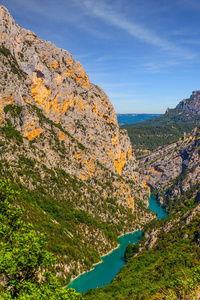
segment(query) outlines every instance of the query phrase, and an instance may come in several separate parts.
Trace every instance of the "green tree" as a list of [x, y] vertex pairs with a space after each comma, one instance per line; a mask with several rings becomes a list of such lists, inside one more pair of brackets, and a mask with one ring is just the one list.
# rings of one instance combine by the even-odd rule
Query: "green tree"
[[124, 255], [124, 257], [126, 261], [131, 257], [135, 255], [137, 252], [138, 254], [139, 246], [138, 244], [130, 244], [128, 245], [127, 245]]
[[0, 286], [1, 299], [59, 299], [73, 300], [83, 299], [81, 295], [76, 293], [73, 289], [66, 290], [62, 288], [57, 279], [58, 278], [53, 277], [49, 270], [55, 262], [54, 255], [44, 249], [47, 242], [44, 234], [36, 232], [31, 224], [26, 224], [22, 218], [23, 210], [14, 204], [14, 200], [17, 194], [17, 192], [12, 189], [8, 181], [4, 181], [0, 180], [0, 276], [6, 284]]

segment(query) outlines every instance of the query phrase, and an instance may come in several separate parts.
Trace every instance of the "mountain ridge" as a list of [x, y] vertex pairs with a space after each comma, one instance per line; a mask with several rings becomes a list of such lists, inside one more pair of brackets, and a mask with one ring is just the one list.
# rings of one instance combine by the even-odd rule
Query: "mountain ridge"
[[[39, 40], [35, 34], [17, 25], [4, 7], [0, 6], [0, 71], [0, 179], [8, 179], [12, 190], [16, 193], [14, 207], [21, 206], [25, 211], [23, 218], [28, 223], [32, 223], [37, 233], [45, 232], [49, 240], [47, 248], [56, 255], [57, 261], [52, 270], [62, 281], [63, 286], [82, 273], [91, 269], [94, 263], [100, 261], [100, 256], [116, 247], [118, 235], [141, 228], [145, 233], [138, 246], [132, 249], [130, 260], [109, 286], [94, 291], [90, 291], [85, 295], [86, 299], [112, 299], [116, 298], [152, 300], [165, 299], [169, 288], [180, 291], [179, 284], [186, 274], [191, 281], [195, 267], [199, 267], [200, 256], [199, 245], [200, 228], [199, 203], [200, 199], [199, 184], [200, 169], [198, 163], [200, 150], [199, 146], [200, 132], [198, 128], [175, 143], [158, 150], [138, 162], [135, 158], [126, 130], [119, 128], [114, 110], [107, 96], [101, 88], [90, 83], [89, 79], [79, 62], [75, 62], [69, 52], [57, 48], [52, 43]], [[156, 220], [155, 216], [148, 208], [148, 195], [152, 190], [157, 195], [157, 199], [171, 214], [167, 220]], [[185, 111], [181, 118], [188, 114], [191, 107], [189, 100], [183, 103]], [[168, 110], [167, 115], [171, 121], [178, 111]], [[178, 285], [172, 274], [179, 280]]]
[[[88, 146], [99, 156], [100, 162], [115, 171], [121, 174], [122, 169], [126, 162], [126, 156], [131, 157], [132, 153], [131, 144], [128, 144], [128, 138], [125, 143], [125, 134], [121, 135], [117, 122], [117, 118], [112, 105], [107, 96], [101, 88], [90, 83], [88, 76], [85, 72], [80, 63], [74, 61], [71, 55], [65, 50], [59, 49], [50, 42], [40, 41], [35, 34], [16, 25], [6, 9], [1, 7], [1, 15], [3, 22], [1, 28], [1, 44], [10, 51], [16, 59], [19, 66], [23, 71], [26, 83], [29, 87], [29, 92], [26, 91], [26, 86], [21, 87], [21, 92], [18, 88], [14, 93], [12, 86], [10, 92], [10, 96], [8, 95], [9, 91], [7, 85], [7, 95], [2, 97], [4, 102], [13, 102], [13, 98], [18, 98], [17, 103], [25, 101], [35, 105], [42, 109], [44, 114], [55, 122], [60, 124], [71, 134], [79, 139], [86, 147]], [[110, 127], [112, 126], [113, 136], [113, 144], [116, 144], [115, 153], [112, 153], [111, 146], [104, 150], [108, 137], [106, 131]], [[39, 134], [39, 128], [32, 126], [33, 129], [27, 128], [27, 135], [32, 139]], [[98, 125], [103, 127], [102, 134], [100, 141], [95, 140], [95, 129]], [[88, 134], [84, 134], [84, 127], [87, 127]], [[119, 139], [120, 135], [120, 141], [124, 140], [124, 144], [120, 144]], [[3, 115], [3, 107], [1, 107], [1, 115]], [[90, 124], [96, 124], [93, 129]], [[99, 148], [101, 151], [101, 157], [98, 152]], [[93, 145], [95, 142], [99, 146]]]
[[[155, 118], [141, 122], [139, 126], [162, 125], [168, 125], [172, 123], [183, 122], [192, 123], [196, 124], [196, 121], [200, 121], [200, 100], [199, 102], [200, 96], [200, 90], [192, 91], [192, 95], [188, 98], [184, 99], [179, 102], [175, 108], [167, 108], [165, 114]], [[138, 124], [130, 124], [126, 126], [127, 127], [134, 126], [138, 126]], [[123, 129], [125, 126], [122, 126]]]
[[121, 126], [122, 128], [127, 130], [132, 144], [133, 149], [137, 157], [143, 155], [145, 155], [157, 149], [166, 145], [174, 142], [178, 139], [183, 137], [185, 133], [188, 133], [196, 127], [200, 122], [200, 108], [199, 97], [200, 93], [198, 90], [192, 92], [190, 98], [180, 101], [174, 109], [167, 108], [166, 112], [161, 116], [138, 123], [129, 124]]

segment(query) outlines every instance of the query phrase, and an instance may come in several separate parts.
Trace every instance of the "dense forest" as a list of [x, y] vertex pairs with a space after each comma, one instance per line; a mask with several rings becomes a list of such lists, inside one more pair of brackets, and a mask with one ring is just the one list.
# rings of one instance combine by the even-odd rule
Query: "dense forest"
[[[137, 157], [145, 154], [158, 148], [174, 142], [181, 138], [183, 138], [184, 134], [189, 132], [196, 126], [200, 124], [200, 118], [199, 114], [193, 114], [190, 112], [185, 112], [182, 108], [180, 103], [176, 108], [172, 109], [168, 109], [165, 114], [162, 115], [155, 118], [149, 119], [142, 122], [135, 123], [122, 125], [121, 128], [127, 129], [133, 148]], [[186, 103], [191, 101], [191, 99], [186, 99]]]
[[194, 123], [176, 123], [169, 125], [153, 125], [145, 126], [139, 123], [138, 122], [137, 126], [133, 126], [125, 125], [128, 127], [122, 127], [127, 129], [132, 145], [136, 155], [137, 156], [144, 154], [159, 148], [160, 147], [167, 145], [176, 141], [181, 138], [183, 138], [184, 134], [190, 132], [194, 127]]

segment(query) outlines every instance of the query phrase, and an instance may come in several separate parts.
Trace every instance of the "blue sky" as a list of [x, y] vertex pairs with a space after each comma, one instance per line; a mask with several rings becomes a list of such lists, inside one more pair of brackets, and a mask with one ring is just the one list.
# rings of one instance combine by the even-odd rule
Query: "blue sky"
[[179, 101], [190, 96], [192, 91], [200, 89], [200, 0], [93, 0], [1, 0], [1, 4], [7, 7], [17, 24], [34, 32], [39, 38], [51, 41], [57, 46], [68, 50], [76, 60], [80, 61], [89, 76], [91, 82], [101, 86], [108, 95], [117, 113], [164, 113], [167, 107], [174, 108]]

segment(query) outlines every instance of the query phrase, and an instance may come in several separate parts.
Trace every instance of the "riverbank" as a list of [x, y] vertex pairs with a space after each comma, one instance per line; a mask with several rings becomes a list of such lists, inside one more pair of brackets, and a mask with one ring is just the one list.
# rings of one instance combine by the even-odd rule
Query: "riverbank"
[[[85, 271], [81, 273], [73, 278], [71, 280], [69, 284], [63, 287], [65, 289], [75, 280], [79, 278], [80, 276], [90, 272], [94, 270], [96, 268], [94, 267], [100, 264], [104, 262], [103, 261], [102, 258], [100, 261], [94, 264], [93, 263], [93, 267], [87, 271]], [[118, 249], [120, 247], [120, 243], [118, 243], [118, 245], [114, 248], [113, 248], [108, 252], [102, 255], [101, 258], [105, 257], [109, 255], [114, 251]], [[136, 229], [138, 230], [131, 231], [124, 234], [122, 234], [119, 236], [118, 237], [119, 240], [120, 238], [129, 234], [133, 234], [139, 230], [142, 230], [140, 229]]]
[[[72, 278], [69, 284], [63, 287], [65, 289], [70, 285], [72, 281], [76, 280], [78, 278], [82, 275], [87, 273], [95, 269], [93, 268], [97, 265], [101, 264], [103, 261], [104, 260], [102, 260], [98, 262], [94, 264], [93, 263], [93, 267], [87, 271], [85, 271], [76, 276], [77, 277]], [[115, 250], [121, 245], [119, 244], [118, 246], [113, 249], [112, 249], [107, 253], [101, 256], [102, 257], [106, 256], [113, 252]]]
[[[102, 256], [102, 260], [94, 264], [92, 270], [88, 271], [83, 274], [76, 277], [67, 287], [73, 288], [78, 292], [85, 293], [89, 289], [95, 289], [99, 287], [105, 286], [109, 283], [115, 278], [122, 267], [126, 264], [123, 259], [124, 255], [127, 245], [131, 244], [135, 244], [142, 236], [142, 225], [140, 230], [135, 230], [131, 232], [119, 235], [119, 245]], [[151, 196], [149, 199], [149, 208], [157, 214], [158, 219], [166, 218], [167, 214], [165, 212], [158, 204], [155, 200], [155, 197]]]
[[141, 230], [135, 230], [130, 233], [127, 233], [119, 237], [119, 244], [114, 248], [102, 256], [102, 260], [94, 265], [92, 270], [87, 272], [79, 276], [70, 283], [67, 287], [68, 288], [70, 287], [75, 289], [78, 292], [82, 292], [82, 293], [91, 288], [95, 288], [107, 285], [117, 274], [120, 270], [125, 264], [125, 262], [123, 259], [127, 244], [134, 244], [141, 238], [142, 234]]

